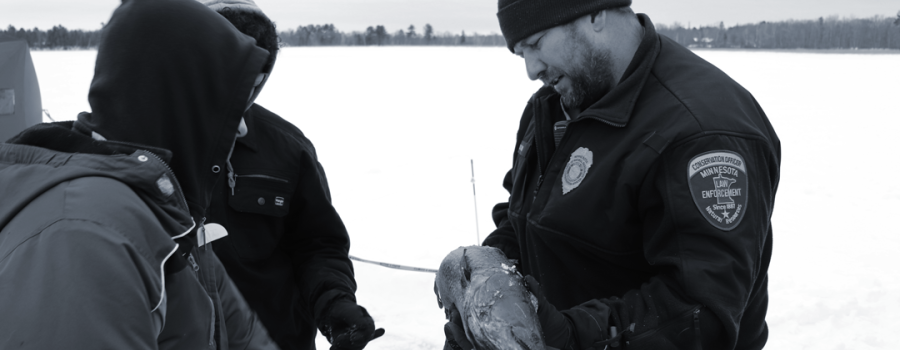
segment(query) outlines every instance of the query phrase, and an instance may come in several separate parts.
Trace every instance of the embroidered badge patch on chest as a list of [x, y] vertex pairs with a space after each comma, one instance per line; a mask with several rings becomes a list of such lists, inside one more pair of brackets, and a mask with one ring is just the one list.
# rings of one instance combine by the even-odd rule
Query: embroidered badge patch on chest
[[692, 158], [687, 168], [690, 191], [697, 208], [710, 224], [724, 231], [730, 231], [738, 225], [745, 214], [747, 207], [747, 199], [749, 195], [747, 169], [743, 158], [735, 152], [721, 150], [704, 153]]
[[586, 175], [593, 162], [592, 152], [589, 149], [581, 147], [572, 153], [564, 171], [562, 177], [562, 190], [563, 196], [579, 186]]

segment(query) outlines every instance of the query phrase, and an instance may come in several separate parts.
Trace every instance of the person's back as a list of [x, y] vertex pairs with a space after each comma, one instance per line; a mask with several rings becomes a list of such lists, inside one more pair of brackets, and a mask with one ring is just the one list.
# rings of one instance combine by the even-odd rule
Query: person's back
[[[62, 153], [43, 148], [18, 145], [2, 145], [0, 149], [0, 181], [4, 200], [0, 206], [0, 281], [0, 309], [4, 310], [0, 323], [0, 348], [52, 348], [64, 344], [73, 348], [103, 345], [113, 348], [151, 348], [142, 346], [154, 343], [164, 320], [162, 264], [177, 247], [171, 237], [175, 231], [189, 231], [192, 224], [189, 215], [166, 216], [169, 228], [150, 213], [147, 201], [159, 208], [170, 207], [173, 212], [183, 211], [181, 203], [163, 203], [146, 192], [143, 197], [128, 186], [146, 188], [166, 172], [162, 162], [150, 158], [149, 152], [118, 156], [111, 163], [108, 155]], [[126, 319], [129, 327], [119, 327], [126, 317], [92, 317], [92, 312], [133, 316]], [[140, 288], [141, 295], [123, 292], [123, 288]], [[149, 161], [141, 162], [138, 157], [146, 157]], [[47, 325], [48, 318], [56, 321]]]

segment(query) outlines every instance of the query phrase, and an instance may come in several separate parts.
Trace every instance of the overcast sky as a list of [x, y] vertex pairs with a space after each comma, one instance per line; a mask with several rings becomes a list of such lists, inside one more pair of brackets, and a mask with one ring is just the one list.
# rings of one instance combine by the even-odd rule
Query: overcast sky
[[[391, 32], [406, 28], [411, 24], [420, 29], [428, 22], [438, 32], [458, 32], [462, 30], [481, 33], [501, 32], [495, 18], [497, 0], [256, 0], [257, 4], [273, 19], [281, 30], [308, 24], [333, 24], [344, 32], [364, 30], [367, 26], [384, 25]], [[896, 16], [900, 8], [900, 1], [893, 0], [652, 0], [634, 0], [632, 7], [638, 12], [647, 13], [655, 23], [671, 24], [676, 21], [691, 26], [717, 24], [722, 20], [728, 27], [736, 24], [793, 19], [812, 19], [834, 15], [846, 17]], [[55, 25], [61, 24], [70, 29], [98, 29], [109, 17], [121, 0], [0, 0], [0, 26], [4, 28], [11, 24], [17, 27], [48, 29]]]

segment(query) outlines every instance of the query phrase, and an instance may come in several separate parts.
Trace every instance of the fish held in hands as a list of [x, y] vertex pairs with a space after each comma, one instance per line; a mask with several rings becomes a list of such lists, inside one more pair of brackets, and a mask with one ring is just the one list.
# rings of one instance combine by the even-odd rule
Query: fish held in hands
[[436, 275], [435, 286], [439, 306], [443, 308], [449, 320], [452, 310], [456, 310], [461, 317], [463, 328], [467, 338], [477, 350], [545, 350], [540, 324], [537, 315], [537, 299], [526, 289], [523, 277], [517, 272], [513, 263], [497, 248], [480, 246], [470, 246], [457, 248], [445, 257]]

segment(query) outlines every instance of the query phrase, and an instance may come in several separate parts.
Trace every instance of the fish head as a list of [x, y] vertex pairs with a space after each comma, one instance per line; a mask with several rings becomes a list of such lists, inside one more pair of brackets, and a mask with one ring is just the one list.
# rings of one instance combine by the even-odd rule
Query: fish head
[[476, 349], [501, 350], [541, 350], [545, 348], [540, 324], [531, 297], [531, 293], [526, 290], [521, 275], [495, 269], [490, 273], [484, 274], [476, 272], [467, 291], [466, 304], [464, 308], [467, 312], [464, 323], [468, 326], [467, 333], [476, 345]]
[[[448, 320], [449, 318], [451, 309], [457, 307], [457, 300], [461, 298], [465, 291], [468, 285], [467, 276], [470, 274], [465, 271], [465, 255], [466, 247], [460, 247], [446, 256], [442, 262], [435, 277], [434, 289], [438, 302], [439, 307], [444, 308]], [[458, 310], [461, 314], [463, 310]]]

